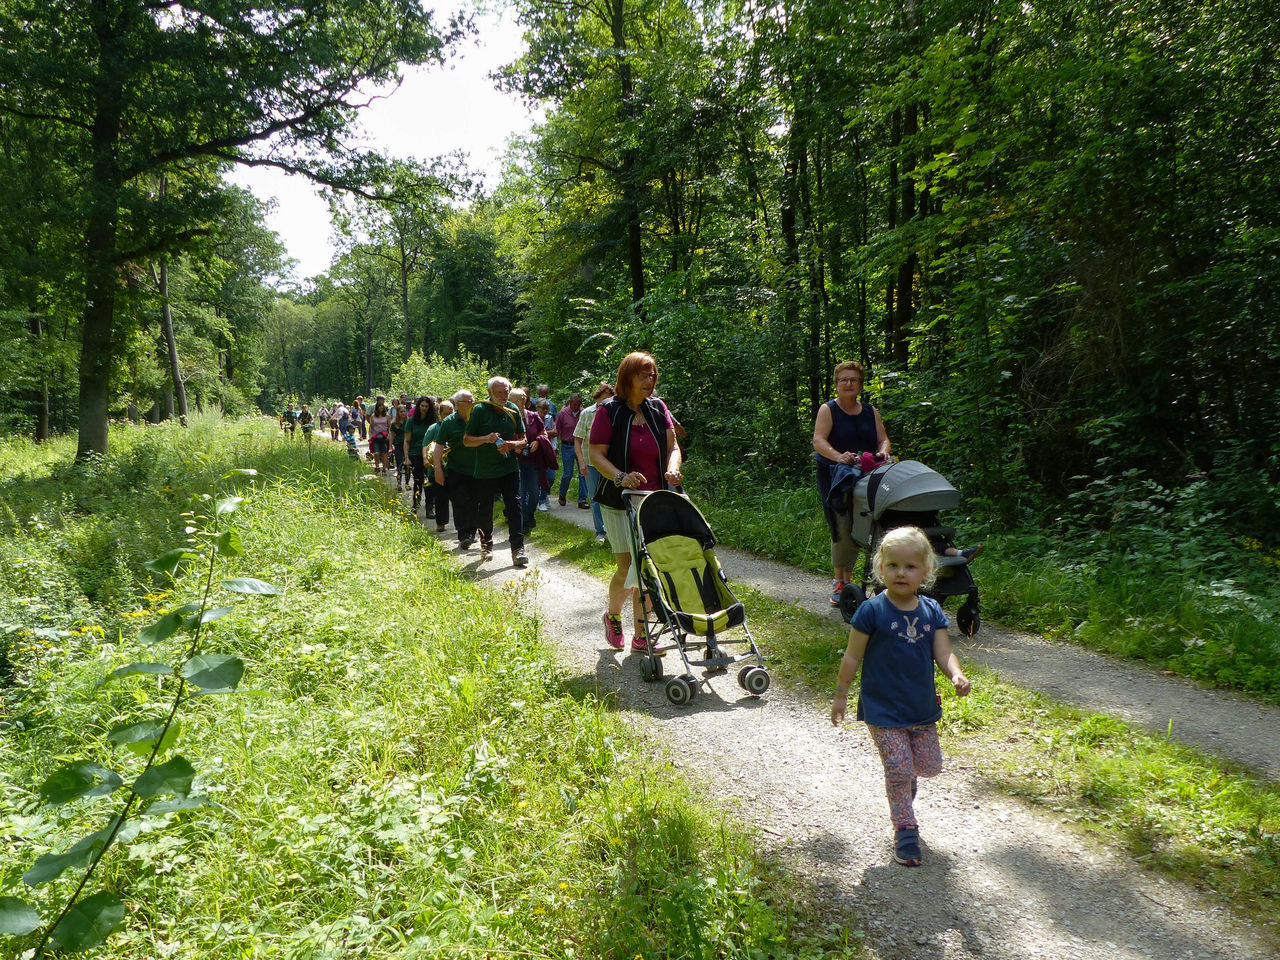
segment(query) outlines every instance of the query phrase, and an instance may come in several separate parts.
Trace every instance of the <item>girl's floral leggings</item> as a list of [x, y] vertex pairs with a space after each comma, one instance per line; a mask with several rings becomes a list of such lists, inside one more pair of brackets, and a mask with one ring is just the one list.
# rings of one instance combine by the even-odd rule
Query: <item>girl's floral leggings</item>
[[890, 728], [867, 725], [868, 731], [880, 754], [885, 772], [886, 791], [894, 830], [917, 825], [913, 808], [915, 778], [920, 777], [935, 777], [941, 772], [942, 760], [936, 724], [931, 723], [903, 728]]

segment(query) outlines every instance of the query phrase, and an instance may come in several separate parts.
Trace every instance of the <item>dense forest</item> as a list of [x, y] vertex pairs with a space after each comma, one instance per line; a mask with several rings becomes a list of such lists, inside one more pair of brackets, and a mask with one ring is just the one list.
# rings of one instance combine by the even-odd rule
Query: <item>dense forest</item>
[[[295, 441], [255, 415], [360, 394], [478, 389], [489, 372], [586, 392], [637, 348], [658, 358], [661, 393], [688, 430], [684, 477], [722, 543], [829, 575], [829, 534], [812, 487], [811, 426], [839, 361], [859, 359], [898, 456], [926, 461], [961, 490], [964, 543], [980, 546], [983, 617], [1280, 702], [1280, 170], [1280, 21], [1262, 0], [892, 0], [693, 3], [688, 0], [507, 0], [526, 44], [492, 81], [545, 118], [508, 148], [500, 181], [482, 188], [466, 157], [401, 157], [353, 146], [359, 110], [410, 67], [443, 67], [478, 31], [475, 11], [436, 13], [411, 0], [0, 0], [0, 674], [0, 937], [22, 939], [33, 957], [91, 949], [120, 929], [111, 956], [335, 956], [846, 957], [863, 955], [862, 931], [831, 921], [830, 884], [788, 873], [725, 819], [730, 792], [703, 803], [616, 701], [621, 668], [606, 654], [590, 675], [562, 677], [536, 607], [537, 582], [471, 581], [398, 498], [336, 443]], [[1069, 710], [984, 670], [964, 708], [948, 703], [946, 736], [984, 796], [1014, 795], [1099, 831], [1126, 851], [1123, 871], [1153, 871], [1212, 894], [1246, 926], [1272, 924], [1280, 854], [1275, 783], [1181, 747], [1112, 716]], [[231, 181], [242, 167], [283, 169], [323, 189], [340, 245], [323, 274], [299, 278], [262, 202]], [[747, 602], [781, 679], [825, 707], [845, 625], [752, 592]], [[612, 562], [591, 536], [548, 511], [534, 546], [592, 576]], [[98, 817], [124, 780], [107, 763], [138, 771], [116, 813]], [[1116, 881], [1092, 862], [1070, 889]], [[772, 761], [767, 736], [741, 771]], [[999, 862], [1001, 896], [1023, 859]], [[1000, 839], [1031, 846], [1000, 814]]]
[[[783, 485], [807, 477], [809, 427], [838, 360], [860, 358], [899, 453], [929, 460], [1005, 522], [1059, 516], [1068, 497], [1103, 524], [1117, 499], [1194, 497], [1276, 529], [1280, 422], [1280, 327], [1269, 313], [1280, 295], [1280, 91], [1272, 63], [1280, 27], [1259, 2], [1107, 4], [978, 0], [697, 5], [678, 0], [528, 0], [517, 5], [528, 51], [495, 79], [507, 91], [546, 106], [546, 120], [510, 152], [502, 183], [482, 196], [459, 164], [357, 153], [341, 147], [365, 81], [392, 78], [400, 64], [441, 62], [472, 28], [462, 15], [441, 26], [409, 0], [328, 4], [327, 14], [296, 18], [292, 4], [262, 4], [261, 19], [199, 3], [4, 1], [0, 18], [0, 202], [8, 228], [0, 238], [0, 405], [6, 432], [79, 431], [81, 454], [106, 451], [106, 419], [179, 417], [188, 406], [238, 413], [390, 387], [410, 357], [477, 358], [494, 369], [567, 388], [607, 375], [623, 351], [645, 347], [660, 359], [664, 396], [680, 411], [705, 474]], [[234, 164], [281, 166], [326, 185], [345, 244], [325, 275], [289, 285], [280, 242], [264, 226], [262, 205], [223, 179]]]

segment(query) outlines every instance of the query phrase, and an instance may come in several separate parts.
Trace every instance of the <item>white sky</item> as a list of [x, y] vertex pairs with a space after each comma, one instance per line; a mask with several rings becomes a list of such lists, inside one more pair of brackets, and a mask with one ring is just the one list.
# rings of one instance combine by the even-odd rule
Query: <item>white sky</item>
[[[460, 149], [470, 155], [470, 167], [484, 173], [488, 187], [496, 186], [503, 147], [510, 136], [527, 132], [538, 117], [515, 98], [498, 93], [487, 74], [516, 58], [523, 49], [520, 29], [509, 15], [489, 14], [478, 18], [479, 35], [443, 67], [405, 69], [403, 82], [393, 93], [362, 111], [357, 143], [403, 158], [427, 159]], [[262, 200], [276, 199], [277, 208], [268, 218], [268, 226], [280, 235], [291, 257], [298, 261], [294, 279], [300, 280], [322, 273], [330, 266], [333, 247], [327, 206], [309, 181], [276, 170], [238, 167], [227, 179], [247, 187]]]

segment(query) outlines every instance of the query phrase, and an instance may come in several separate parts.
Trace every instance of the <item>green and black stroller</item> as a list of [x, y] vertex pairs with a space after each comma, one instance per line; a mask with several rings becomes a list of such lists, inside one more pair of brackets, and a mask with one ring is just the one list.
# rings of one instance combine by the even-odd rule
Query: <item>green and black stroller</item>
[[665, 695], [675, 705], [688, 704], [703, 683], [691, 671], [702, 666], [709, 673], [725, 672], [732, 665], [748, 662], [738, 673], [738, 684], [753, 697], [764, 694], [771, 682], [761, 655], [747, 627], [745, 609], [732, 593], [714, 551], [716, 540], [707, 520], [685, 495], [668, 490], [623, 493], [633, 540], [632, 562], [637, 570], [642, 595], [648, 598], [645, 615], [650, 647], [640, 669], [646, 682], [663, 678], [663, 656], [673, 648], [680, 655], [680, 673], [666, 680]]

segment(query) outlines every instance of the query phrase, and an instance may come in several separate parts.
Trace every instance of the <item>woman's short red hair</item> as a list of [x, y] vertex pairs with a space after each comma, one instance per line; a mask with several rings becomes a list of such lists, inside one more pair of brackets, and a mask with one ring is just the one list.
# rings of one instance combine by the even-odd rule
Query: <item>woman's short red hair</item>
[[626, 400], [635, 381], [644, 370], [651, 367], [656, 375], [658, 370], [655, 360], [649, 353], [637, 351], [629, 354], [622, 360], [617, 371], [616, 384], [614, 388], [616, 395]]

